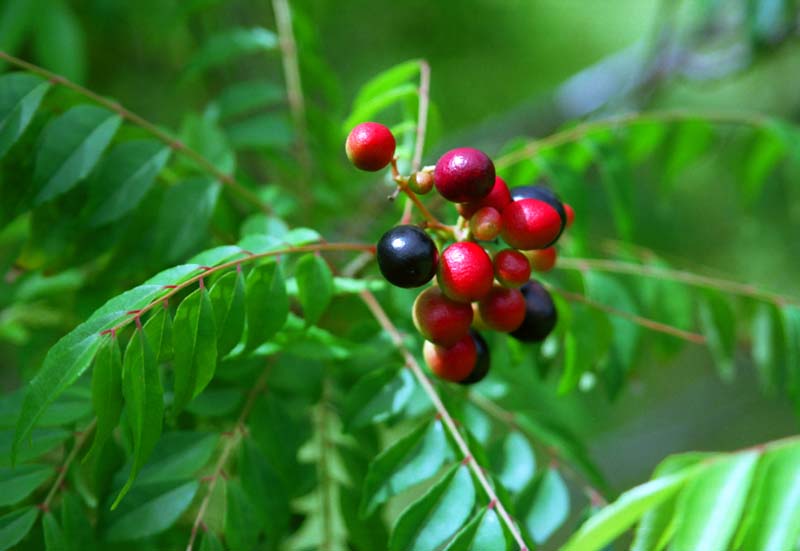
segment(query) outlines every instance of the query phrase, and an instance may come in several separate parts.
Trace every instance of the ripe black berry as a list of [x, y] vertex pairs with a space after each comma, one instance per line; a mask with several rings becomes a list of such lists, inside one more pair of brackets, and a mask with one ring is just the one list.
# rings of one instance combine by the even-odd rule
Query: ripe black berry
[[488, 345], [484, 339], [477, 331], [471, 330], [470, 333], [475, 343], [477, 351], [477, 359], [474, 367], [467, 377], [458, 382], [459, 384], [468, 385], [474, 384], [481, 381], [488, 373], [490, 365], [490, 355]]
[[558, 238], [566, 227], [568, 222], [567, 213], [562, 202], [556, 194], [548, 187], [541, 185], [529, 185], [511, 189], [512, 200], [517, 201], [523, 199], [537, 199], [545, 202], [552, 206], [558, 213], [562, 223], [558, 236], [553, 242], [554, 243]]
[[539, 342], [544, 340], [555, 327], [557, 319], [557, 312], [549, 292], [539, 283], [531, 280], [520, 288], [526, 303], [526, 312], [522, 324], [515, 330], [509, 333], [512, 337], [523, 342]]
[[438, 258], [438, 251], [434, 243], [427, 233], [415, 226], [409, 225], [399, 225], [386, 232], [380, 239], [377, 246], [377, 259], [380, 270], [385, 279], [394, 285], [405, 288], [419, 287], [431, 280], [436, 273]]

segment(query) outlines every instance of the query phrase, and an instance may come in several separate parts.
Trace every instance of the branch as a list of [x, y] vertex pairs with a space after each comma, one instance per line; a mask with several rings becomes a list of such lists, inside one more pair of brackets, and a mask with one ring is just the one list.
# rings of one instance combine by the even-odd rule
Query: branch
[[123, 119], [141, 128], [169, 147], [178, 154], [182, 154], [223, 184], [239, 195], [239, 196], [269, 215], [273, 210], [266, 204], [253, 192], [240, 183], [235, 177], [220, 170], [210, 161], [202, 155], [165, 131], [113, 100], [108, 99], [59, 75], [11, 55], [0, 49], [0, 59], [18, 67], [47, 79], [53, 84], [62, 86], [114, 112]]
[[95, 417], [86, 428], [81, 432], [77, 434], [74, 446], [60, 468], [59, 472], [44, 501], [38, 506], [42, 511], [48, 511], [50, 504], [61, 486], [71, 465], [75, 460], [79, 452], [87, 441], [89, 436], [96, 426], [97, 420]]
[[370, 291], [364, 291], [360, 293], [362, 299], [380, 325], [390, 336], [394, 344], [403, 357], [406, 365], [412, 372], [426, 394], [433, 404], [463, 456], [464, 462], [468, 465], [488, 496], [491, 504], [495, 504], [498, 514], [519, 546], [521, 551], [527, 551], [527, 547], [517, 527], [487, 479], [482, 469], [478, 464], [462, 436], [457, 429], [454, 421], [416, 359], [405, 345], [399, 331], [389, 318], [374, 296]]
[[228, 438], [209, 478], [208, 490], [199, 508], [193, 524], [186, 551], [191, 551], [199, 529], [201, 525], [217, 482], [222, 476], [229, 457], [241, 440], [245, 432], [245, 423], [254, 406], [257, 397], [266, 387], [266, 383], [272, 367], [271, 362], [262, 373], [249, 393], [245, 404]]
[[752, 285], [701, 275], [686, 271], [655, 267], [613, 260], [576, 258], [559, 258], [557, 268], [562, 269], [584, 271], [591, 270], [632, 275], [679, 282], [697, 287], [708, 288], [772, 303], [779, 307], [788, 304], [800, 304], [798, 299], [764, 290]]
[[[418, 110], [414, 153], [411, 166], [413, 172], [419, 171], [421, 167], [427, 129], [427, 122], [430, 104], [430, 80], [431, 72], [429, 63], [425, 60], [420, 60], [420, 77]], [[413, 197], [409, 196], [410, 201], [406, 201], [400, 223], [405, 224], [410, 223]]]

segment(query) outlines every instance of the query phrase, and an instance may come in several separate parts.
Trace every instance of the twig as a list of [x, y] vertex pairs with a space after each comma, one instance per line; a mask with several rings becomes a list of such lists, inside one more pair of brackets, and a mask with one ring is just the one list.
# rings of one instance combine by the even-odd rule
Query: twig
[[[411, 165], [413, 172], [419, 171], [421, 167], [427, 129], [427, 123], [430, 104], [430, 80], [431, 72], [429, 63], [425, 60], [420, 60], [420, 77], [418, 111], [414, 154]], [[405, 203], [403, 212], [400, 223], [405, 225], [411, 221], [412, 199]]]
[[229, 457], [243, 437], [245, 423], [254, 406], [258, 395], [265, 389], [267, 380], [273, 364], [269, 364], [262, 373], [249, 393], [245, 404], [227, 440], [210, 476], [208, 490], [199, 508], [193, 524], [186, 550], [191, 551], [204, 517], [217, 482], [221, 478]]
[[91, 422], [76, 438], [75, 443], [60, 469], [58, 475], [44, 500], [39, 507], [44, 511], [48, 511], [51, 502], [57, 493], [62, 484], [71, 465], [74, 461], [91, 433], [96, 428], [97, 420], [95, 417]]
[[456, 426], [454, 421], [416, 359], [405, 345], [399, 331], [389, 318], [374, 296], [370, 291], [361, 291], [360, 296], [382, 328], [388, 333], [396, 347], [403, 357], [406, 365], [412, 372], [440, 416], [462, 454], [465, 462], [481, 485], [489, 498], [490, 504], [494, 502], [497, 512], [519, 546], [521, 551], [527, 551], [527, 547], [516, 525], [495, 492]]
[[736, 295], [748, 297], [772, 303], [778, 306], [789, 304], [800, 304], [798, 300], [794, 298], [763, 290], [752, 285], [697, 274], [689, 272], [606, 259], [562, 258], [558, 260], [557, 268], [562, 269], [584, 271], [591, 270], [632, 275], [681, 282], [693, 286], [718, 290]]
[[597, 309], [618, 317], [625, 319], [648, 329], [673, 336], [693, 343], [702, 345], [706, 344], [706, 339], [703, 335], [683, 330], [673, 326], [627, 312], [590, 299], [583, 295], [567, 291], [548, 284], [546, 287], [550, 290], [558, 293], [568, 300], [585, 304], [590, 307]]
[[52, 83], [69, 89], [116, 113], [123, 119], [143, 129], [176, 152], [190, 159], [201, 168], [241, 197], [266, 213], [272, 213], [271, 208], [267, 205], [253, 192], [241, 184], [233, 175], [223, 172], [202, 155], [165, 131], [115, 101], [103, 97], [98, 94], [59, 75], [11, 55], [4, 51], [0, 50], [0, 59], [4, 60], [11, 64], [43, 77]]

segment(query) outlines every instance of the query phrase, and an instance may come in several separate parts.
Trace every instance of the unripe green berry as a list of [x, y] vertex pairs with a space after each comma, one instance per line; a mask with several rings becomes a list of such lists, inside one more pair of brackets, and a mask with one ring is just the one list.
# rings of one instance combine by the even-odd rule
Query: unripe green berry
[[499, 236], [502, 226], [502, 218], [500, 212], [494, 208], [490, 207], [484, 207], [477, 211], [470, 219], [470, 231], [475, 238], [481, 241], [491, 241]]

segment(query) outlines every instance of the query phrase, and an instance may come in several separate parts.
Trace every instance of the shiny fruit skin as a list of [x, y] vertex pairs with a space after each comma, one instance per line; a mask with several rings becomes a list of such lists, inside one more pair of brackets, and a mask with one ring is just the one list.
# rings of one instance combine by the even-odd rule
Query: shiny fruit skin
[[490, 354], [488, 345], [482, 336], [476, 331], [471, 331], [470, 333], [475, 342], [477, 353], [476, 363], [472, 370], [466, 378], [457, 382], [463, 385], [470, 385], [481, 381], [488, 373], [490, 366]]
[[503, 211], [501, 235], [505, 242], [516, 249], [527, 250], [545, 248], [553, 244], [560, 234], [563, 227], [562, 221], [556, 210], [546, 202], [535, 199], [524, 199], [511, 202]]
[[410, 225], [401, 225], [388, 230], [380, 239], [377, 245], [376, 252], [377, 259], [380, 270], [385, 279], [396, 286], [406, 288], [420, 287], [432, 279], [436, 272], [438, 260], [438, 251], [435, 244], [428, 234], [418, 227]]
[[[568, 225], [568, 219], [566, 207], [555, 192], [548, 187], [543, 185], [529, 185], [515, 188], [511, 190], [512, 200], [518, 200], [528, 198], [541, 200], [551, 205], [558, 213], [562, 221], [562, 228], [559, 233], [559, 237], [564, 230]], [[557, 236], [553, 243], [558, 239]]]
[[526, 251], [526, 255], [530, 261], [531, 268], [538, 272], [547, 272], [553, 269], [557, 260], [557, 252], [554, 246], [539, 250]]
[[364, 122], [353, 128], [346, 140], [346, 152], [349, 159], [357, 168], [367, 171], [378, 171], [389, 165], [393, 158], [396, 147], [396, 141], [391, 131], [384, 125], [373, 122]]
[[469, 333], [473, 317], [473, 311], [469, 304], [456, 302], [446, 297], [439, 287], [433, 286], [421, 292], [415, 300], [412, 311], [414, 324], [422, 336], [429, 341], [442, 346], [452, 346]]
[[519, 287], [527, 283], [530, 278], [531, 272], [531, 266], [528, 257], [521, 252], [514, 249], [503, 249], [495, 254], [493, 261], [495, 278], [503, 285], [507, 287]]
[[482, 322], [491, 329], [500, 332], [510, 332], [516, 330], [522, 323], [526, 315], [526, 300], [520, 290], [496, 285], [478, 304], [478, 309]]
[[548, 291], [539, 283], [535, 281], [531, 281], [520, 289], [526, 301], [526, 311], [524, 320], [518, 328], [509, 334], [521, 342], [541, 342], [550, 334], [557, 322], [557, 312], [553, 301]]
[[438, 192], [446, 199], [450, 201], [460, 203], [477, 201], [487, 196], [492, 189], [496, 177], [494, 164], [486, 154], [476, 149], [468, 148], [458, 148], [447, 152], [437, 162], [434, 172], [434, 184]]
[[502, 218], [500, 212], [492, 207], [484, 207], [477, 211], [470, 219], [469, 227], [471, 233], [477, 240], [484, 241], [491, 241], [497, 238], [500, 233], [502, 225]]
[[479, 210], [486, 207], [491, 207], [502, 213], [503, 208], [512, 201], [510, 190], [505, 182], [502, 178], [496, 176], [494, 185], [488, 195], [482, 199], [474, 202], [466, 203], [459, 203], [456, 208], [461, 216], [468, 220]]
[[491, 290], [493, 279], [493, 268], [491, 260], [482, 247], [472, 242], [456, 242], [444, 249], [441, 256], [437, 272], [437, 281], [444, 294], [454, 301], [461, 302], [470, 302], [479, 300]]
[[570, 204], [564, 203], [564, 208], [566, 216], [566, 226], [567, 228], [571, 227], [574, 222], [575, 214], [574, 210]]
[[423, 356], [427, 365], [435, 375], [442, 379], [453, 382], [459, 382], [468, 377], [476, 365], [477, 359], [477, 347], [471, 334], [467, 334], [452, 347], [444, 347], [425, 340], [423, 347]]

